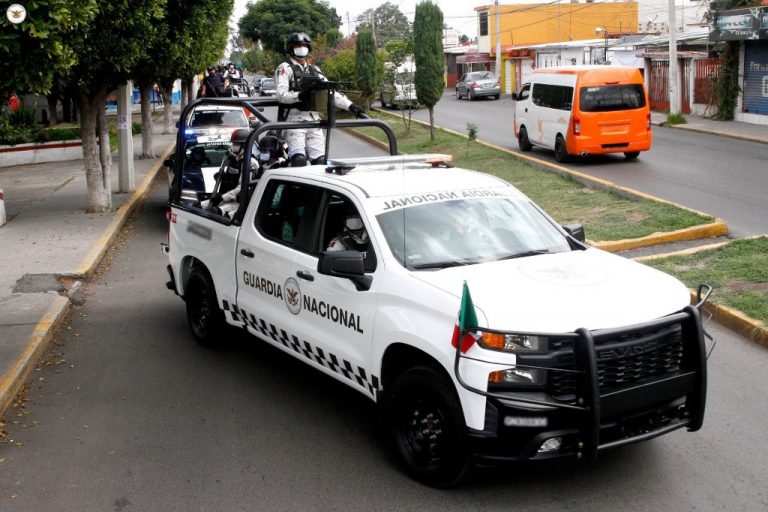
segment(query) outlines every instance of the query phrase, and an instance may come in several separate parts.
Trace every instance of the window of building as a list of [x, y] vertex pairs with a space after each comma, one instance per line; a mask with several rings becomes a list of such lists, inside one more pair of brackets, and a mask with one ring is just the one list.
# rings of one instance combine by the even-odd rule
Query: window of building
[[488, 11], [482, 11], [484, 12], [479, 12], [478, 16], [479, 24], [479, 30], [478, 32], [479, 36], [485, 36], [489, 35], [489, 30], [488, 19], [489, 15]]

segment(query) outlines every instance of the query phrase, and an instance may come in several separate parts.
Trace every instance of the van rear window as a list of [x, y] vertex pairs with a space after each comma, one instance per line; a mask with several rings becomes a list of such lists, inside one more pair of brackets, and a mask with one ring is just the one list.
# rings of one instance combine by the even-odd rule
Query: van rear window
[[627, 110], [631, 110], [645, 107], [646, 103], [642, 85], [638, 84], [623, 84], [619, 85], [593, 86], [581, 88], [579, 93], [580, 103], [580, 111], [585, 112], [616, 111]]

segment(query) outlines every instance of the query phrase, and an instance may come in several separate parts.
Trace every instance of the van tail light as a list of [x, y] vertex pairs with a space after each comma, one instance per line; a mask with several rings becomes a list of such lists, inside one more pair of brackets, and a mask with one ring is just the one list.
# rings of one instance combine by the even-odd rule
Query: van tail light
[[573, 127], [573, 133], [576, 135], [580, 135], [581, 126], [580, 125], [580, 120], [579, 116], [574, 115], [572, 119]]
[[650, 132], [652, 124], [651, 123], [651, 115], [649, 112], [647, 115], [647, 130], [649, 130]]

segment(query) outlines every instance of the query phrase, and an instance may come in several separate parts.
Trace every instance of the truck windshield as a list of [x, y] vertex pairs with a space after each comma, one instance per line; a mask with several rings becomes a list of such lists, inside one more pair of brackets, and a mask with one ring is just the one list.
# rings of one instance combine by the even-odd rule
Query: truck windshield
[[645, 107], [646, 103], [643, 88], [641, 84], [623, 84], [619, 85], [594, 86], [582, 87], [579, 92], [580, 98], [580, 111], [585, 112], [617, 111], [626, 110], [631, 110]]
[[536, 254], [569, 251], [570, 247], [565, 237], [533, 204], [526, 200], [502, 197], [435, 202], [401, 209], [380, 214], [377, 218], [391, 251], [404, 267], [415, 270], [447, 268], [451, 266], [475, 264]]

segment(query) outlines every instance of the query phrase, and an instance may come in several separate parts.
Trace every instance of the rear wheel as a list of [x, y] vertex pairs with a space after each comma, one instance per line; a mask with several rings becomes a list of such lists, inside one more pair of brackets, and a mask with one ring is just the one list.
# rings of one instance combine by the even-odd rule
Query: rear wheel
[[639, 151], [635, 151], [633, 152], [624, 152], [625, 158], [629, 160], [631, 160], [635, 159], [639, 156], [640, 152]]
[[556, 160], [561, 163], [567, 162], [569, 158], [565, 141], [562, 135], [558, 135], [555, 142], [555, 146], [554, 151]]
[[219, 340], [222, 335], [225, 324], [224, 315], [218, 305], [214, 284], [208, 272], [203, 267], [193, 270], [187, 283], [184, 297], [186, 304], [188, 323], [194, 337], [200, 344], [211, 347], [217, 345]]
[[395, 455], [414, 478], [429, 485], [443, 487], [455, 485], [467, 475], [470, 465], [466, 428], [460, 403], [450, 380], [441, 372], [431, 367], [421, 366], [407, 370], [395, 378], [384, 399], [384, 409], [389, 440]]
[[498, 100], [500, 97], [500, 95], [495, 95], [492, 97], [494, 100]]
[[468, 101], [472, 101], [474, 100], [474, 96], [472, 92], [472, 89], [468, 89], [467, 92], [467, 97]]
[[531, 151], [532, 145], [529, 140], [527, 133], [527, 129], [523, 126], [519, 129], [518, 141], [519, 149], [524, 152]]

